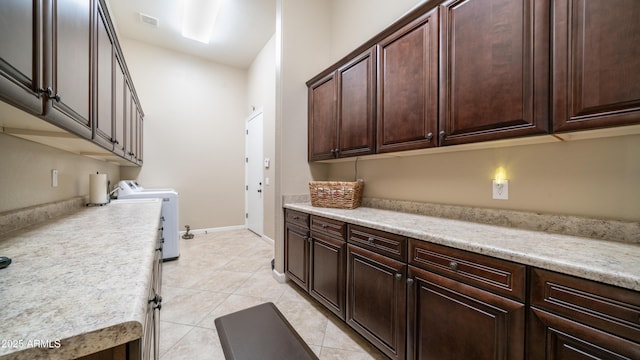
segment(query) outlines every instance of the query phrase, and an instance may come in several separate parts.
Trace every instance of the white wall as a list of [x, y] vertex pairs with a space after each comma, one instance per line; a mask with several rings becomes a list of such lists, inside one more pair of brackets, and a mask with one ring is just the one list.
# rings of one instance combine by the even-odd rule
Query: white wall
[[307, 0], [277, 0], [276, 43], [276, 152], [278, 161], [275, 165], [275, 170], [278, 177], [276, 186], [275, 219], [276, 232], [275, 245], [276, 271], [284, 272], [283, 248], [284, 240], [282, 202], [282, 195], [293, 194], [302, 194], [308, 191], [308, 181], [313, 178], [312, 172], [325, 174], [326, 167], [320, 164], [308, 165], [307, 160], [307, 90], [305, 82], [324, 67], [330, 64], [331, 59], [330, 50], [331, 39], [330, 22], [330, 2]]
[[422, 0], [331, 0], [332, 5], [331, 14], [332, 18], [331, 23], [331, 43], [332, 63], [343, 57], [376, 35], [381, 31], [414, 7], [425, 1]]
[[244, 225], [244, 136], [245, 120], [248, 113], [246, 71], [221, 65], [126, 38], [120, 38], [121, 45], [144, 112], [144, 166], [140, 169], [123, 169], [122, 176], [137, 178], [146, 188], [173, 187], [179, 192], [180, 206], [180, 229], [184, 231], [184, 225], [189, 225], [194, 229]]
[[[0, 212], [8, 211], [51, 202], [69, 199], [78, 196], [89, 196], [89, 174], [98, 172], [106, 174], [112, 185], [119, 181], [120, 175], [120, 167], [106, 162], [85, 157], [15, 137], [0, 133]], [[51, 187], [51, 169], [59, 170], [58, 187]], [[6, 115], [0, 107], [0, 118]]]

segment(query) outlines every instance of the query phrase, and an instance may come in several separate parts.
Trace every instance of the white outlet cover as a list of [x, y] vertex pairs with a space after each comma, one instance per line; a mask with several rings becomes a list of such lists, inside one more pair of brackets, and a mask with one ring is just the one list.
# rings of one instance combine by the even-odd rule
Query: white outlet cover
[[509, 188], [508, 185], [508, 180], [503, 180], [501, 185], [496, 182], [496, 180], [492, 180], [492, 198], [498, 200], [508, 200], [508, 192]]

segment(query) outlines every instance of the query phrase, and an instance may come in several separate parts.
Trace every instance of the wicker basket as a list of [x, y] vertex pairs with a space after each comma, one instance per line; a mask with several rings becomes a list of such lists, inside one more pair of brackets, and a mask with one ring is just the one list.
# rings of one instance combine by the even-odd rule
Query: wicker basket
[[363, 181], [350, 182], [332, 181], [310, 181], [309, 186], [312, 206], [333, 208], [352, 209], [359, 207], [361, 203], [364, 185]]

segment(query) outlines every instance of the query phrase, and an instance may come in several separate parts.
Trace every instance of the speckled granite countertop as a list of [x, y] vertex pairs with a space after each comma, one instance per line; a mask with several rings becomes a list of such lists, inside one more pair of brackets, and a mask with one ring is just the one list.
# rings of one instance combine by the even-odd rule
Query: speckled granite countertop
[[362, 207], [351, 210], [313, 207], [308, 203], [287, 203], [284, 207], [355, 224], [473, 252], [601, 282], [640, 291], [640, 244], [609, 241], [497, 226], [372, 208]]
[[0, 271], [0, 359], [72, 359], [123, 344], [141, 337], [147, 304], [146, 298], [151, 275], [161, 208], [161, 199], [143, 199], [115, 202], [102, 207], [91, 207], [63, 217], [6, 234], [0, 237], [0, 255], [10, 257], [13, 262], [6, 268]]

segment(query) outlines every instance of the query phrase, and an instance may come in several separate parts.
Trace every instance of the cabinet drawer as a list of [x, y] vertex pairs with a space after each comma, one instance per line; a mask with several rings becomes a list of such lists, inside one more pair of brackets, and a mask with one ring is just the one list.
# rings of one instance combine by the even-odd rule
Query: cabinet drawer
[[600, 329], [615, 335], [640, 343], [640, 293], [634, 291], [536, 268], [531, 268], [531, 297], [530, 302], [532, 306], [546, 310]]
[[474, 286], [524, 302], [526, 285], [526, 266], [503, 260], [417, 240], [411, 239], [409, 243], [410, 264], [427, 270], [435, 272]]
[[310, 215], [305, 213], [293, 210], [287, 209], [286, 210], [286, 219], [285, 221], [289, 223], [293, 223], [304, 228], [308, 229], [309, 227], [309, 219]]
[[344, 241], [346, 241], [345, 237], [346, 229], [346, 225], [344, 222], [327, 218], [316, 216], [311, 216], [311, 230], [315, 232], [322, 233]]
[[349, 231], [348, 242], [355, 244], [380, 254], [385, 255], [400, 261], [406, 261], [406, 246], [407, 238], [403, 236], [382, 231], [367, 228], [355, 225], [349, 225]]

